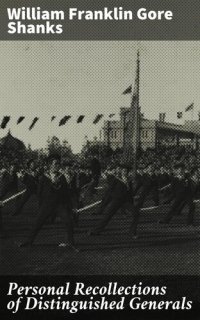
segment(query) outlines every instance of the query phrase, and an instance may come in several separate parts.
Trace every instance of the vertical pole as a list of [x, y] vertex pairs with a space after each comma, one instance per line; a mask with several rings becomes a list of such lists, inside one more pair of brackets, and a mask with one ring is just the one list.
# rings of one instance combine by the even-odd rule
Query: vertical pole
[[100, 140], [99, 138], [100, 142], [99, 140], [98, 154], [98, 159], [100, 162], [100, 157], [101, 147], [102, 135], [102, 131], [100, 130], [99, 136]]
[[138, 50], [137, 55], [137, 63], [136, 76], [134, 90], [132, 90], [132, 96], [130, 112], [130, 124], [132, 136], [130, 140], [132, 145], [130, 147], [132, 148], [133, 152], [133, 162], [132, 166], [133, 170], [133, 178], [135, 178], [137, 173], [137, 154], [138, 148], [140, 144], [140, 117], [139, 96], [140, 76], [140, 55]]
[[194, 108], [192, 108], [191, 111], [191, 119], [193, 122], [194, 116]]
[[107, 130], [107, 141], [109, 148], [110, 146], [110, 132], [111, 128], [110, 121], [108, 121]]
[[123, 147], [124, 147], [126, 142], [125, 139], [126, 137], [125, 136], [126, 132], [125, 134], [126, 128], [126, 118], [127, 112], [124, 112], [123, 115]]

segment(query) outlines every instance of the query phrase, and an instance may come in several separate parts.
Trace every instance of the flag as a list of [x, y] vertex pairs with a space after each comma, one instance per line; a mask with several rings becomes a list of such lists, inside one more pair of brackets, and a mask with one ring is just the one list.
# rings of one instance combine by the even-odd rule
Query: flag
[[17, 121], [17, 125], [21, 123], [25, 118], [24, 116], [20, 116]]
[[77, 120], [77, 123], [82, 123], [83, 120], [85, 116], [84, 115], [80, 115]]
[[159, 120], [160, 122], [164, 122], [165, 121], [166, 113], [159, 113]]
[[126, 89], [125, 89], [123, 93], [124, 95], [128, 94], [132, 92], [132, 85], [131, 85]]
[[7, 124], [10, 120], [10, 116], [4, 116], [4, 117], [1, 124], [1, 128], [4, 129], [6, 128]]
[[29, 128], [30, 131], [33, 127], [34, 127], [36, 123], [39, 119], [38, 117], [35, 117], [32, 122], [32, 123]]
[[183, 114], [183, 112], [177, 112], [177, 118], [180, 119], [182, 118]]
[[59, 125], [60, 126], [61, 126], [65, 125], [67, 121], [72, 117], [70, 116], [65, 116], [60, 120]]
[[192, 110], [193, 110], [194, 106], [194, 102], [192, 103], [188, 106], [186, 107], [185, 112]]
[[103, 114], [98, 114], [95, 118], [93, 122], [93, 124], [97, 124], [101, 119], [103, 116]]
[[111, 117], [115, 116], [115, 114], [111, 114], [110, 113], [109, 118], [113, 118]]
[[51, 123], [54, 119], [55, 121], [56, 116], [52, 116], [51, 119]]

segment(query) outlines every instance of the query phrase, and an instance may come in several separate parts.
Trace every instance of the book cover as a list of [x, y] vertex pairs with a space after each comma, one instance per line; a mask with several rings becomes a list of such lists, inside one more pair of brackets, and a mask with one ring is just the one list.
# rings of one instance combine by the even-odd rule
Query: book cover
[[1, 319], [190, 319], [195, 320], [200, 318], [200, 262], [199, 258], [200, 212], [200, 14], [199, 1], [113, 0], [91, 1], [65, 0], [7, 0], [0, 4], [0, 269]]

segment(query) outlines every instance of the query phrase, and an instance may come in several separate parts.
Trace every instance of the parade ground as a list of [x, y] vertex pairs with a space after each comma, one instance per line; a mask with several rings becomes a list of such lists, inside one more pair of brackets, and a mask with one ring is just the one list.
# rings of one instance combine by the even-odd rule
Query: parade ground
[[77, 253], [66, 248], [58, 247], [58, 244], [63, 241], [65, 230], [58, 218], [53, 224], [46, 224], [39, 234], [33, 246], [28, 248], [20, 248], [19, 244], [26, 239], [30, 229], [34, 222], [37, 214], [37, 207], [34, 199], [25, 206], [22, 214], [18, 216], [11, 216], [12, 206], [7, 206], [4, 210], [3, 219], [6, 232], [6, 237], [1, 240], [1, 274], [6, 275], [25, 275], [29, 274], [42, 275], [54, 274], [69, 275], [127, 274], [132, 275], [177, 275], [200, 275], [200, 204], [197, 204], [195, 219], [195, 223], [193, 227], [186, 226], [186, 209], [181, 216], [176, 216], [169, 225], [161, 225], [156, 222], [163, 217], [166, 211], [166, 207], [144, 212], [141, 216], [141, 220], [138, 231], [138, 239], [132, 241], [128, 233], [131, 220], [131, 215], [122, 211], [115, 215], [103, 233], [97, 236], [88, 236], [87, 231], [97, 224], [101, 217], [93, 214], [95, 209], [81, 213], [79, 220], [79, 225], [75, 230], [75, 237], [76, 245], [81, 251]]

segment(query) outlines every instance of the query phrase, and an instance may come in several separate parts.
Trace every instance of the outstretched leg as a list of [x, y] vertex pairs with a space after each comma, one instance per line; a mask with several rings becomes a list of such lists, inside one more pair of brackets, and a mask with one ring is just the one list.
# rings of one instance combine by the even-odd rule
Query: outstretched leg
[[194, 219], [195, 209], [196, 207], [194, 202], [193, 201], [192, 199], [189, 203], [189, 209], [187, 217], [187, 225], [193, 225]]
[[31, 196], [31, 192], [27, 190], [22, 196], [17, 203], [16, 209], [14, 213], [13, 214], [13, 215], [17, 215], [21, 214], [22, 211], [24, 206], [27, 202]]
[[74, 244], [74, 228], [73, 213], [71, 208], [63, 206], [59, 208], [59, 213], [65, 225], [66, 231], [66, 240], [68, 244], [73, 246]]
[[179, 215], [182, 211], [186, 203], [185, 201], [187, 200], [181, 198], [179, 199], [175, 199], [174, 203], [172, 204], [171, 208], [168, 213], [164, 219], [159, 222], [161, 223], [169, 223], [174, 215]]
[[98, 226], [91, 231], [91, 234], [98, 234], [103, 231], [106, 226], [109, 222], [113, 216], [120, 208], [123, 204], [122, 201], [117, 200], [119, 199], [113, 199], [105, 206], [103, 216], [102, 214], [102, 218]]
[[43, 206], [39, 209], [39, 213], [36, 220], [35, 224], [30, 233], [26, 242], [21, 245], [21, 247], [32, 245], [37, 235], [45, 223], [46, 219], [51, 216], [54, 210], [54, 208], [52, 208], [45, 206], [43, 208]]
[[5, 236], [5, 231], [3, 227], [2, 211], [2, 210], [0, 207], [0, 238], [4, 238]]

